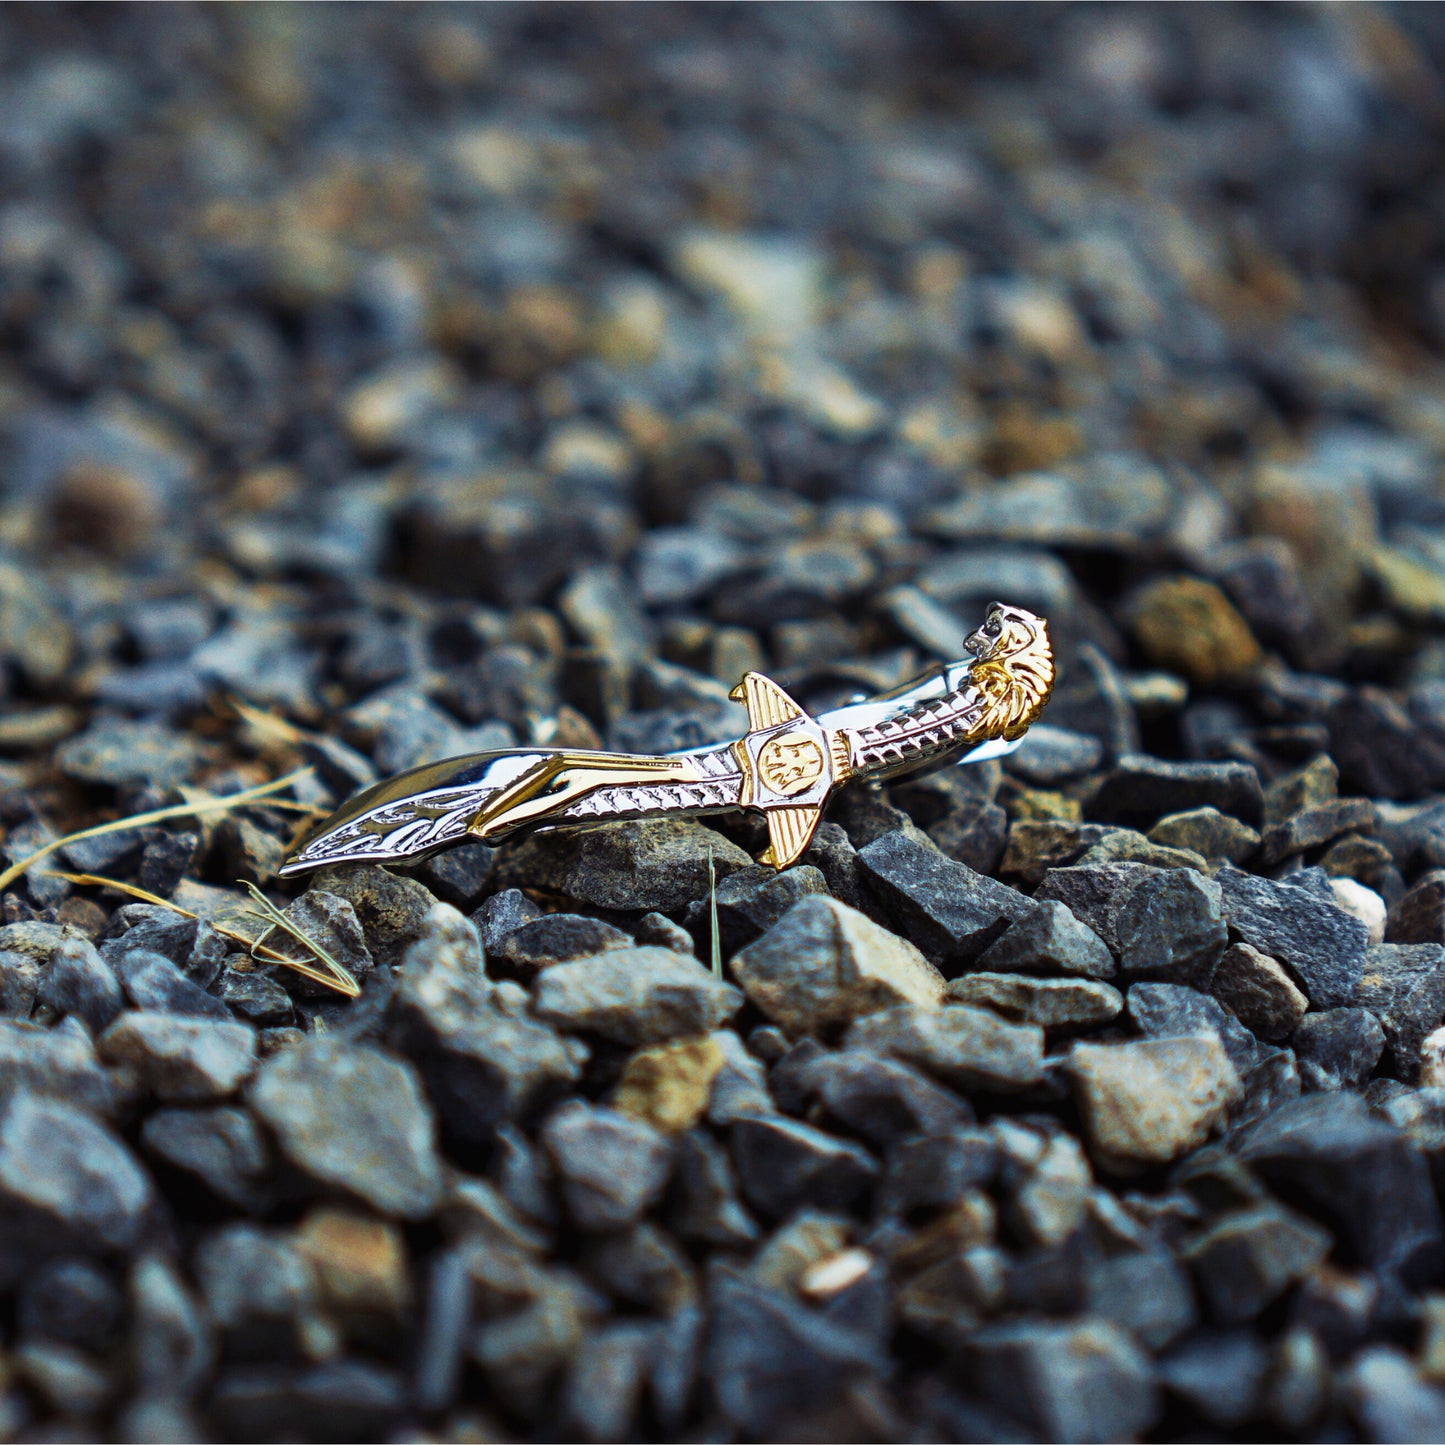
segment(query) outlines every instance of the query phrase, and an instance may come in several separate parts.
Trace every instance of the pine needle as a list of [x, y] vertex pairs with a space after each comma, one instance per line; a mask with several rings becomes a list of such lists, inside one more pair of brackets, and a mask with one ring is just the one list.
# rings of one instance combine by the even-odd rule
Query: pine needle
[[330, 970], [333, 977], [328, 980], [313, 970], [307, 972], [308, 976], [352, 997], [359, 996], [360, 988], [355, 978], [333, 954], [289, 919], [251, 881], [239, 880], [246, 887], [257, 907], [252, 913], [270, 925], [251, 947], [254, 956], [255, 951], [274, 930], [280, 929], [307, 949]]
[[[218, 935], [246, 949], [250, 956], [286, 967], [319, 984], [352, 998], [359, 996], [360, 989], [353, 975], [324, 949], [280, 915], [278, 910], [252, 884], [246, 883], [252, 894], [282, 921], [272, 924], [269, 916], [247, 911], [272, 925], [255, 940], [240, 930], [219, 924], [211, 924]], [[198, 919], [199, 915], [171, 901], [132, 884], [98, 875], [47, 870], [43, 875], [61, 878], [74, 885], [103, 887], [147, 903], [165, 908], [187, 918]], [[296, 938], [333, 972], [328, 973], [267, 946], [262, 940], [278, 926]]]
[[715, 868], [713, 848], [710, 842], [709, 850], [710, 931], [711, 935], [711, 966], [714, 976], [721, 979], [723, 975], [719, 923], [717, 905]]
[[215, 798], [200, 794], [193, 800], [102, 824], [66, 835], [48, 843], [30, 855], [0, 872], [0, 890], [5, 889], [33, 865], [73, 842], [130, 830], [173, 818], [196, 817], [215, 812], [226, 812], [289, 787], [312, 770], [304, 767], [271, 782], [233, 794]]

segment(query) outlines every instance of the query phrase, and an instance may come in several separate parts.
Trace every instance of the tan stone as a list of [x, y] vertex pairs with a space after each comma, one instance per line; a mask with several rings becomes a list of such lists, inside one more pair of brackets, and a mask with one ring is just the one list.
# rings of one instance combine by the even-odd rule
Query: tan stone
[[412, 1291], [407, 1269], [407, 1257], [400, 1230], [390, 1222], [352, 1210], [324, 1206], [311, 1212], [296, 1231], [295, 1242], [300, 1253], [311, 1263], [327, 1306], [339, 1315], [398, 1315], [409, 1306]]
[[1084, 1123], [1090, 1148], [1098, 1162], [1123, 1174], [1172, 1161], [1205, 1141], [1243, 1091], [1240, 1081], [1217, 1036], [1208, 1034], [1107, 1045], [1077, 1044], [1067, 1060], [1076, 1102]]
[[693, 1127], [707, 1109], [712, 1083], [724, 1062], [722, 1050], [714, 1039], [706, 1036], [667, 1043], [640, 1050], [629, 1057], [613, 1096], [613, 1107], [666, 1133], [678, 1133]]
[[1309, 1000], [1277, 961], [1246, 943], [1238, 942], [1227, 948], [1221, 957], [1211, 981], [1211, 993], [1244, 1024], [1261, 1038], [1274, 1041], [1287, 1038], [1308, 1009]]
[[1220, 589], [1212, 583], [1185, 575], [1158, 579], [1135, 594], [1130, 609], [1133, 632], [1151, 663], [1181, 673], [1197, 686], [1210, 687], [1221, 680], [1245, 674], [1262, 660], [1262, 652], [1246, 621]]

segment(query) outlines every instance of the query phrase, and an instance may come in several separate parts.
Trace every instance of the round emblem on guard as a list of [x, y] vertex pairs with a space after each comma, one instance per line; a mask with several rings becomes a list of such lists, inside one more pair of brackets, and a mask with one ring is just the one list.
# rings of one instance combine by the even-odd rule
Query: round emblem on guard
[[825, 764], [824, 752], [814, 738], [802, 732], [789, 732], [771, 738], [758, 753], [757, 765], [761, 779], [774, 793], [784, 796], [793, 796], [810, 788], [822, 775]]

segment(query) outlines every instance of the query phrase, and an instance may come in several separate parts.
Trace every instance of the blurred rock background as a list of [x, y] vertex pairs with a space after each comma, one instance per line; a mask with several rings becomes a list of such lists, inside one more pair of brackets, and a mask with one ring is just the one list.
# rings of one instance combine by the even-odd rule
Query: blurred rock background
[[[1445, 1151], [1445, 453], [1445, 19], [1435, 6], [12, 5], [0, 10], [0, 843], [9, 865], [70, 830], [311, 769], [288, 800], [325, 811], [370, 780], [434, 758], [522, 741], [666, 751], [738, 733], [728, 687], [758, 666], [816, 709], [952, 657], [994, 596], [1049, 616], [1062, 666], [1047, 722], [1009, 763], [843, 798], [804, 866], [778, 879], [752, 869], [756, 819], [457, 850], [406, 879], [362, 869], [283, 889], [273, 872], [307, 813], [263, 804], [68, 844], [0, 896], [0, 1433], [15, 1439], [793, 1439], [1440, 1438], [1445, 1429], [1444, 1237], [1434, 1187]], [[354, 1005], [234, 949], [247, 878], [364, 977]], [[709, 849], [732, 986], [706, 972]], [[109, 877], [188, 909], [198, 921], [56, 873]]]

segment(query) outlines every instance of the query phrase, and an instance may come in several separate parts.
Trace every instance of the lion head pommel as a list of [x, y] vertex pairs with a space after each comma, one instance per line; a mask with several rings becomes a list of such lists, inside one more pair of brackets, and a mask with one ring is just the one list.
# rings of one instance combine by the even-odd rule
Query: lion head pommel
[[1025, 610], [996, 603], [991, 606], [985, 624], [966, 640], [965, 647], [977, 658], [970, 672], [970, 683], [983, 700], [983, 710], [970, 736], [1016, 740], [1035, 722], [1049, 698], [1054, 680], [1054, 663], [1045, 620]]

